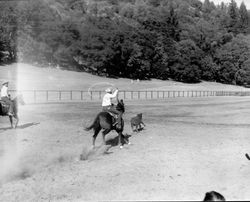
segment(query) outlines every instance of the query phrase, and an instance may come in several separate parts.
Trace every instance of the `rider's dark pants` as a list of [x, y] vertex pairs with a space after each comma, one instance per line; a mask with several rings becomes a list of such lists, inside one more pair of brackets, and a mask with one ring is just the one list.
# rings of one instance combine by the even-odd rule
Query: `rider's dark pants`
[[107, 111], [115, 114], [118, 115], [117, 121], [120, 126], [121, 126], [121, 122], [122, 112], [118, 111], [115, 107], [116, 106], [104, 106], [102, 107], [103, 111]]
[[11, 100], [7, 97], [1, 97], [1, 101], [2, 100], [10, 106], [9, 109], [9, 113], [13, 113], [14, 104], [12, 100]]

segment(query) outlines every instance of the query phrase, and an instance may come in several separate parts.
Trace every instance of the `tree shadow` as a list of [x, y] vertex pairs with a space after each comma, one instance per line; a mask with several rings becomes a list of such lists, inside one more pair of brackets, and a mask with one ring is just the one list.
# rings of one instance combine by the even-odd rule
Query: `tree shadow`
[[17, 129], [23, 129], [36, 125], [40, 124], [41, 123], [37, 123], [31, 122], [33, 123], [28, 123], [21, 125], [17, 126]]
[[[107, 140], [106, 143], [107, 145], [114, 146], [118, 146], [118, 144], [119, 136], [116, 136], [115, 138]], [[132, 136], [127, 134], [125, 136], [123, 133], [121, 140], [122, 145], [127, 144], [129, 142], [129, 138]]]
[[12, 128], [11, 126], [7, 127], [0, 128], [0, 132], [1, 132], [12, 129], [24, 129], [30, 127], [34, 125], [37, 125], [41, 123], [37, 123], [31, 122], [33, 123], [28, 123], [21, 125], [17, 126], [17, 128]]
[[5, 131], [13, 128], [9, 126], [9, 127], [0, 128], [0, 133], [1, 131]]

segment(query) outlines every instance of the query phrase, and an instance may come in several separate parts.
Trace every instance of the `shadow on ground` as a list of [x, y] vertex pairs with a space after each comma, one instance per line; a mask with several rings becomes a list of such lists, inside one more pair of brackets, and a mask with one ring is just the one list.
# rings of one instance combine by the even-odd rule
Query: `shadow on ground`
[[[17, 129], [23, 129], [36, 125], [40, 124], [41, 123], [37, 123], [31, 122], [33, 123], [28, 123], [21, 125], [17, 126]], [[10, 127], [6, 127], [0, 128], [0, 132], [7, 131], [5, 130], [13, 129], [13, 128], [9, 126]]]
[[2, 127], [4, 128], [0, 128], [0, 132], [1, 132], [8, 130], [13, 128], [11, 127]]
[[[117, 135], [115, 138], [107, 140], [106, 143], [107, 145], [114, 146], [118, 146], [118, 141], [119, 137]], [[122, 135], [122, 137], [121, 141], [122, 145], [125, 144], [127, 144], [129, 142], [129, 138], [132, 136], [127, 134], [126, 135]]]
[[17, 129], [23, 129], [36, 125], [40, 124], [41, 123], [37, 123], [31, 122], [33, 123], [28, 123], [21, 125], [17, 126]]

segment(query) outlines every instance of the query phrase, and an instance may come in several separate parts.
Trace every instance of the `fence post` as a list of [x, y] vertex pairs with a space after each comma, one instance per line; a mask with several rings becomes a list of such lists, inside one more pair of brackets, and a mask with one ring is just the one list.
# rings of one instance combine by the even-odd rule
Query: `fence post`
[[34, 90], [34, 101], [36, 104], [36, 90]]
[[[159, 99], [163, 99], [171, 97], [175, 98], [176, 97], [199, 97], [220, 96], [250, 96], [250, 91], [218, 91], [206, 91], [208, 90], [200, 91], [202, 90], [196, 91], [163, 91], [157, 91], [149, 90], [151, 91], [144, 90], [146, 91], [141, 91], [137, 90], [139, 91], [123, 91], [123, 96], [125, 100], [126, 98], [126, 92], [131, 94], [131, 99], [139, 99], [137, 100], [146, 99], [152, 99], [156, 98]], [[34, 104], [35, 102], [36, 104], [39, 100], [39, 92], [43, 94], [40, 96], [42, 100], [45, 99], [45, 101], [50, 101], [49, 96], [52, 96], [52, 99], [54, 98], [60, 101], [63, 100], [63, 93], [67, 94], [65, 99], [68, 100], [74, 100], [73, 93], [75, 91], [71, 90], [72, 91], [55, 90], [49, 91], [51, 90], [29, 90], [30, 97], [34, 96], [33, 97]], [[97, 93], [96, 97], [97, 99], [101, 99], [102, 93], [101, 91], [90, 91], [90, 99], [94, 101], [95, 98], [93, 93]], [[81, 100], [84, 100], [83, 93], [86, 91], [76, 91], [78, 96], [80, 92], [80, 94]], [[133, 92], [137, 92], [137, 96], [133, 95], [136, 94]], [[67, 98], [68, 93], [70, 93], [69, 97]], [[54, 95], [55, 93], [55, 98], [51, 95]], [[48, 94], [53, 93], [50, 95]], [[142, 94], [145, 93], [145, 95]], [[158, 95], [153, 95], [156, 94]]]
[[99, 99], [101, 99], [101, 91], [99, 91]]

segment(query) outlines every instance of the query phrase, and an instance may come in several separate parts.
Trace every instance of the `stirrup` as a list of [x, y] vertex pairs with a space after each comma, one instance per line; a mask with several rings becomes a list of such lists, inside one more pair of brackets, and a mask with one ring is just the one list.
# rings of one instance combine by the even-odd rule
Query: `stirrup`
[[8, 115], [9, 116], [14, 116], [14, 113], [9, 112]]
[[122, 125], [117, 123], [116, 127], [119, 129], [123, 128], [122, 127]]

